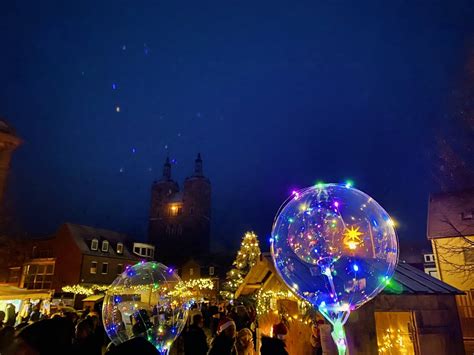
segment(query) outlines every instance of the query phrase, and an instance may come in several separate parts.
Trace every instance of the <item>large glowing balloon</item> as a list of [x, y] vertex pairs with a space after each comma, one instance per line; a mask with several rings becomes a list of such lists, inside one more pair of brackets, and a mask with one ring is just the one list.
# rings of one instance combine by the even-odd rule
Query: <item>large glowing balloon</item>
[[173, 342], [182, 330], [186, 322], [188, 304], [181, 291], [179, 276], [171, 269], [157, 262], [148, 262], [134, 265], [118, 276], [106, 293], [103, 306], [103, 319], [105, 330], [113, 343], [118, 344], [134, 337], [143, 337], [153, 344], [161, 354], [167, 354]]
[[348, 185], [328, 184], [319, 184], [296, 192], [284, 203], [274, 221], [271, 243], [272, 255], [277, 269], [286, 284], [297, 294], [308, 301], [322, 313], [334, 325], [333, 337], [341, 354], [345, 353], [347, 344], [343, 327], [351, 310], [356, 309], [374, 297], [388, 284], [398, 260], [398, 243], [392, 220], [386, 211], [368, 195]]

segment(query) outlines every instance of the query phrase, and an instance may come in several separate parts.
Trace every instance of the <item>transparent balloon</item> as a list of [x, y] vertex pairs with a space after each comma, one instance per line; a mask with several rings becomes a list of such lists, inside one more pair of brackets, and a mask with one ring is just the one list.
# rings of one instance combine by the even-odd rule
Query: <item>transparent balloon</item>
[[387, 212], [374, 200], [366, 194], [348, 185], [328, 184], [320, 184], [295, 192], [281, 207], [274, 221], [271, 243], [272, 255], [277, 269], [284, 281], [294, 292], [317, 308], [334, 326], [333, 337], [341, 354], [347, 349], [343, 327], [351, 310], [356, 309], [374, 297], [389, 283], [398, 260], [398, 242], [393, 223]]
[[102, 310], [104, 326], [107, 334], [114, 344], [118, 344], [135, 337], [143, 337], [153, 344], [161, 354], [167, 354], [172, 344], [182, 330], [186, 322], [188, 305], [188, 301], [181, 291], [181, 280], [174, 270], [156, 262], [138, 263], [129, 268], [116, 278], [106, 293]]

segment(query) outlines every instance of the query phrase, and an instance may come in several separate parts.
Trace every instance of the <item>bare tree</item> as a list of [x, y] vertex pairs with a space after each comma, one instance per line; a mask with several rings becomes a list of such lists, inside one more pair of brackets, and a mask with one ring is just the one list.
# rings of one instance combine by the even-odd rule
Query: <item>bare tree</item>
[[452, 92], [452, 98], [451, 102], [452, 106], [451, 113], [445, 116], [445, 119], [439, 127], [436, 137], [437, 152], [434, 177], [436, 182], [441, 189], [445, 191], [456, 190], [465, 188], [474, 187], [474, 41], [473, 39], [466, 64], [463, 70], [461, 79], [457, 89]]

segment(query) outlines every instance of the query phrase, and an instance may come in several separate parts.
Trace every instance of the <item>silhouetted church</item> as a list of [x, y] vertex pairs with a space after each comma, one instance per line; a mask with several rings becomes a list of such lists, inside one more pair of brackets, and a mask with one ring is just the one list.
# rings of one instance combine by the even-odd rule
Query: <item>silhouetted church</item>
[[194, 175], [185, 179], [183, 188], [181, 192], [178, 185], [171, 177], [171, 165], [168, 157], [165, 161], [162, 179], [154, 182], [152, 186], [148, 241], [156, 246], [155, 256], [158, 261], [166, 263], [177, 264], [192, 257], [197, 257], [209, 253], [210, 239], [211, 195], [211, 183], [203, 174], [202, 160], [199, 153], [195, 161]]

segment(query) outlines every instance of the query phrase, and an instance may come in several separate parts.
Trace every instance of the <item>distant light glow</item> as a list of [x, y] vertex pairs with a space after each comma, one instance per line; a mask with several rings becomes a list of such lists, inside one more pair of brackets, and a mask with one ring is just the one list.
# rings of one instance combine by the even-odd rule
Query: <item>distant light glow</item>
[[354, 264], [353, 267], [354, 271], [357, 271], [355, 272], [359, 271], [359, 268], [357, 264]]

